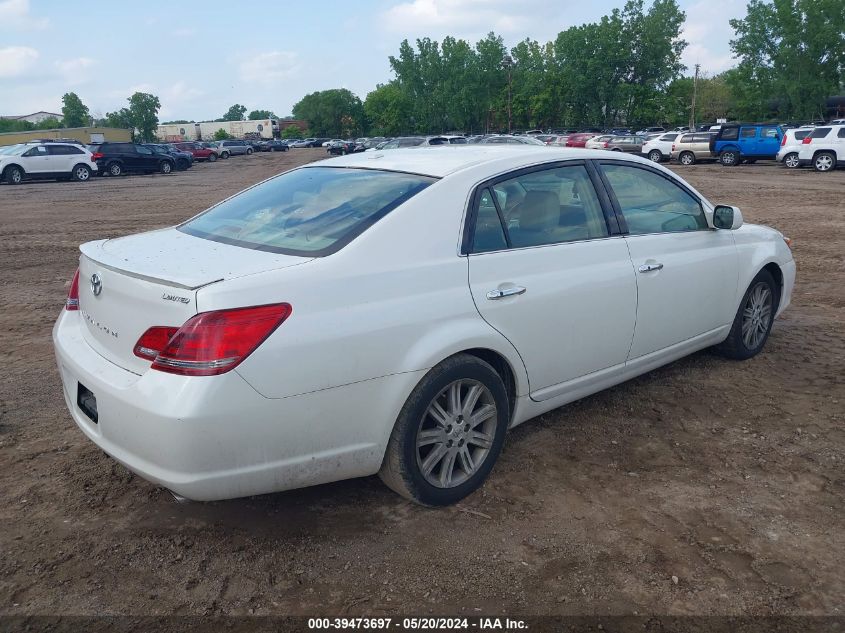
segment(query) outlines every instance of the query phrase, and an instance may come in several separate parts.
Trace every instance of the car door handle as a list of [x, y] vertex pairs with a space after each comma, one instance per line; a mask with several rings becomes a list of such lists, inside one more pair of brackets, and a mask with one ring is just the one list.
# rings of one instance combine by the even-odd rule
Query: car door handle
[[486, 296], [488, 300], [496, 300], [511, 296], [517, 296], [525, 293], [527, 289], [525, 287], [513, 286], [508, 288], [492, 290], [488, 292]]
[[638, 267], [639, 272], [643, 273], [661, 270], [665, 266], [661, 263], [652, 263], [648, 264], [644, 264]]

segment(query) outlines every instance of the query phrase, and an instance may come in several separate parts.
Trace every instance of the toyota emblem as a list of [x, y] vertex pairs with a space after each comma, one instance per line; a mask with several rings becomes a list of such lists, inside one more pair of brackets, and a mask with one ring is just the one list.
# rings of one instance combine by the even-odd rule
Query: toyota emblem
[[100, 277], [97, 273], [91, 274], [90, 283], [92, 292], [95, 296], [99, 296], [102, 291], [102, 281]]

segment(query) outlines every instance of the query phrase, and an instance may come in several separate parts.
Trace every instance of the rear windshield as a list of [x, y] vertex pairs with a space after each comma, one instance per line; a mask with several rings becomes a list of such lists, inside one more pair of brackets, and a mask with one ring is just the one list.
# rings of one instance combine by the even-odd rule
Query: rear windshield
[[251, 249], [302, 256], [323, 256], [335, 252], [392, 210], [435, 182], [435, 178], [411, 174], [365, 169], [314, 167], [298, 169], [281, 175], [247, 190], [177, 227], [180, 231], [199, 237]]

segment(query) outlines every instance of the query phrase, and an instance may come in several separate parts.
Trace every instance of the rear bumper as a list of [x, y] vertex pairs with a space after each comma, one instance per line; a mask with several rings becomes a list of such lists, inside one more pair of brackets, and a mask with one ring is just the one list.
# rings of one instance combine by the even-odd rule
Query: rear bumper
[[[66, 403], [75, 423], [89, 439], [133, 472], [192, 500], [214, 500], [268, 493], [377, 473], [397, 412], [395, 396], [406, 395], [422, 374], [402, 374], [280, 399], [268, 399], [256, 392], [235, 370], [215, 377], [183, 377], [150, 370], [139, 376], [121, 368], [99, 355], [84, 341], [79, 313], [63, 311], [53, 328], [53, 340]], [[80, 383], [95, 395], [99, 422], [95, 423], [77, 405], [77, 390]]]

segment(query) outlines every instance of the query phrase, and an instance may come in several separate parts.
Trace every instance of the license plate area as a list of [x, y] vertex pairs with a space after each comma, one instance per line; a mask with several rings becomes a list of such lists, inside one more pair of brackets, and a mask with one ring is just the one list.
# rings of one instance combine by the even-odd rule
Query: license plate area
[[77, 399], [77, 404], [81, 411], [94, 423], [98, 423], [98, 416], [96, 399], [93, 393], [82, 384], [78, 382]]

